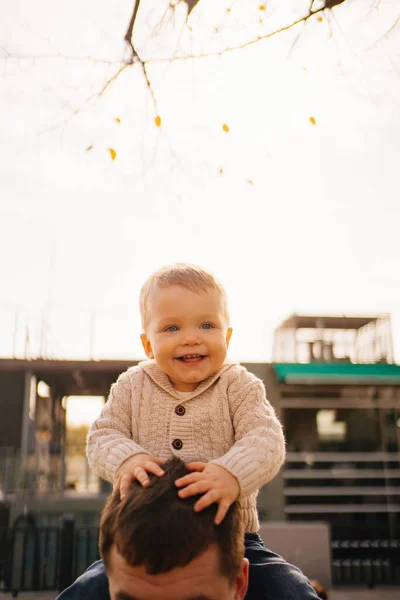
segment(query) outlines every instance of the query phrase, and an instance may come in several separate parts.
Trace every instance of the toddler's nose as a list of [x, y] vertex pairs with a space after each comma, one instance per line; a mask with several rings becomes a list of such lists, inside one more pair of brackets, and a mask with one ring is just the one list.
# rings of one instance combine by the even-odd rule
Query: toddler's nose
[[183, 332], [181, 342], [184, 345], [194, 345], [198, 343], [199, 343], [199, 336], [198, 331], [185, 331], [187, 332]]

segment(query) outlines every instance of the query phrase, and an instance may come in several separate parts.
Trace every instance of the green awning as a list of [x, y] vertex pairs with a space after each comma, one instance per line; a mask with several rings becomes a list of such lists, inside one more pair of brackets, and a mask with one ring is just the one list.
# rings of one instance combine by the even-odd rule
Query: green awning
[[313, 362], [308, 364], [290, 363], [276, 363], [273, 365], [277, 377], [280, 382], [291, 384], [303, 384], [307, 385], [324, 384], [342, 384], [365, 385], [400, 385], [400, 365], [388, 364], [383, 363], [377, 364], [355, 364], [347, 362]]

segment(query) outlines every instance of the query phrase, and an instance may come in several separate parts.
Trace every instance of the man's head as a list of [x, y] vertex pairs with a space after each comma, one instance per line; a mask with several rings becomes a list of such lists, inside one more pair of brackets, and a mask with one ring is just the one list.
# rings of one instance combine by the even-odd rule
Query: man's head
[[145, 488], [135, 481], [128, 496], [121, 502], [117, 493], [109, 498], [102, 515], [100, 527], [100, 554], [104, 560], [110, 584], [110, 600], [243, 600], [247, 589], [248, 563], [244, 557], [243, 531], [238, 506], [232, 505], [223, 522], [219, 526], [214, 525], [216, 506], [211, 506], [198, 513], [193, 510], [198, 497], [183, 499], [178, 497], [175, 481], [189, 472], [179, 459], [175, 458], [162, 466], [166, 474], [162, 477], [151, 476], [151, 484]]
[[199, 383], [217, 371], [224, 362], [232, 331], [230, 327], [226, 293], [213, 276], [197, 266], [185, 264], [177, 264], [164, 268], [151, 275], [143, 286], [140, 297], [140, 304], [143, 332], [141, 336], [143, 346], [147, 356], [154, 359], [162, 370], [167, 374], [176, 389], [182, 391], [193, 391]]

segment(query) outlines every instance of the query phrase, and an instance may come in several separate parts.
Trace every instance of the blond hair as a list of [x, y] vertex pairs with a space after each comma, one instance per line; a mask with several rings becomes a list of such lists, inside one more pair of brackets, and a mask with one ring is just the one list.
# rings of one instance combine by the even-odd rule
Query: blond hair
[[224, 302], [224, 313], [227, 321], [229, 324], [229, 317], [226, 292], [223, 286], [216, 280], [214, 276], [198, 266], [184, 263], [176, 263], [176, 264], [165, 266], [150, 275], [142, 287], [140, 294], [140, 310], [143, 330], [145, 331], [149, 321], [150, 316], [148, 307], [150, 294], [157, 288], [164, 288], [175, 285], [183, 287], [197, 293], [205, 293], [210, 290], [215, 290], [220, 294]]

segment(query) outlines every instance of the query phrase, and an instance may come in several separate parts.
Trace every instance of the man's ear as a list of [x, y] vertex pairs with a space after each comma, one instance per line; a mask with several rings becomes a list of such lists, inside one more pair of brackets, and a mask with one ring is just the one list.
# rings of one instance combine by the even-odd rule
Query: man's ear
[[248, 587], [249, 571], [249, 563], [248, 559], [244, 558], [243, 557], [240, 569], [235, 581], [235, 600], [242, 600], [245, 598]]
[[152, 349], [151, 343], [146, 334], [142, 333], [140, 336], [143, 348], [147, 357], [151, 359], [155, 357], [154, 356]]
[[226, 345], [228, 348], [230, 341], [233, 331], [232, 327], [229, 327], [227, 331], [226, 338]]

